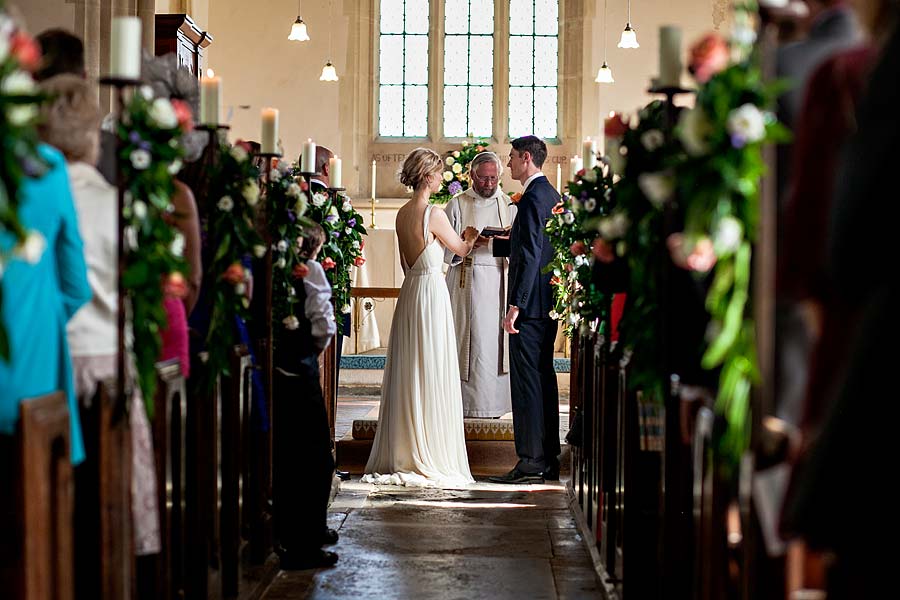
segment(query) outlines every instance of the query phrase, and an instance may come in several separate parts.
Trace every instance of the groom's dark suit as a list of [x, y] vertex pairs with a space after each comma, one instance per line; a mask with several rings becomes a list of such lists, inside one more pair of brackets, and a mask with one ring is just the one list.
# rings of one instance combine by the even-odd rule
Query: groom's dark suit
[[520, 333], [509, 336], [511, 394], [516, 451], [519, 457], [518, 470], [528, 474], [536, 474], [558, 467], [559, 443], [559, 415], [557, 382], [553, 364], [553, 350], [558, 326], [549, 316], [554, 303], [549, 273], [541, 273], [553, 257], [553, 247], [545, 232], [545, 225], [560, 197], [545, 176], [539, 176], [531, 181], [518, 204], [518, 212], [511, 231], [508, 279], [508, 304], [520, 308], [515, 326]]

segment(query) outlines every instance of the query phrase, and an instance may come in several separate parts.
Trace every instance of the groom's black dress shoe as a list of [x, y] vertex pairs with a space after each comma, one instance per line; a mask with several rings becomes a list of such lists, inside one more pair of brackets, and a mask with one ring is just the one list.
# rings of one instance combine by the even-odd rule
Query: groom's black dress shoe
[[322, 568], [326, 568], [334, 566], [338, 560], [338, 556], [336, 553], [319, 549], [313, 549], [301, 552], [294, 552], [283, 550], [279, 553], [280, 559], [280, 568], [283, 570], [300, 570]]
[[558, 464], [546, 468], [542, 474], [544, 480], [553, 481], [559, 481], [559, 472], [560, 468]]
[[339, 539], [339, 534], [335, 529], [327, 528], [324, 533], [322, 537], [322, 545], [329, 545], [337, 543]]
[[508, 473], [503, 475], [489, 477], [488, 480], [495, 483], [516, 484], [539, 483], [543, 483], [543, 476], [539, 473], [526, 473], [515, 468]]

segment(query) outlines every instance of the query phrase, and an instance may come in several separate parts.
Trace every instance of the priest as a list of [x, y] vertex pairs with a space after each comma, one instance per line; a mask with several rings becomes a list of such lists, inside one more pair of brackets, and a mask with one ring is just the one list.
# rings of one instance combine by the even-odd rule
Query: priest
[[[446, 279], [450, 294], [456, 332], [464, 413], [464, 417], [497, 418], [511, 410], [508, 352], [508, 335], [501, 329], [506, 307], [506, 288], [507, 258], [493, 257], [493, 238], [480, 237], [472, 253], [464, 259], [445, 249], [445, 261], [449, 266]], [[515, 218], [516, 208], [498, 186], [503, 167], [499, 157], [492, 152], [481, 152], [470, 163], [470, 188], [453, 197], [445, 209], [451, 224], [460, 235], [469, 225], [483, 232], [485, 227], [509, 228]]]

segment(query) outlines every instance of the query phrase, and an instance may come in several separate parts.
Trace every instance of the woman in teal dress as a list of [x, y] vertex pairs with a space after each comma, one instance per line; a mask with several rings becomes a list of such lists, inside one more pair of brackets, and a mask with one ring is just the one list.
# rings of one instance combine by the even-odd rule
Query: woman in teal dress
[[[0, 358], [0, 434], [14, 434], [21, 401], [61, 390], [67, 394], [71, 428], [71, 458], [75, 465], [84, 459], [84, 450], [66, 336], [66, 323], [80, 307], [91, 299], [83, 251], [64, 158], [50, 146], [40, 146], [40, 154], [49, 164], [49, 170], [39, 178], [26, 179], [21, 189], [20, 219], [26, 230], [40, 235], [45, 245], [42, 252], [26, 252], [27, 256], [14, 258], [7, 263], [0, 278], [3, 300], [0, 314], [9, 336], [11, 357], [8, 363]], [[11, 236], [0, 232], [0, 246], [9, 251], [13, 243]], [[31, 250], [40, 249], [41, 239], [35, 235], [31, 239]]]

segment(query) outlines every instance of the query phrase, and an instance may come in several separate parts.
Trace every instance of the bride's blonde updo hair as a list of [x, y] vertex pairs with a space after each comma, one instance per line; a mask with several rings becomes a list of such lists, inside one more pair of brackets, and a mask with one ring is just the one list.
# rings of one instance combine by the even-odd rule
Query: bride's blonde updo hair
[[443, 166], [443, 162], [439, 154], [430, 149], [424, 148], [417, 148], [410, 153], [406, 158], [403, 164], [400, 174], [400, 182], [404, 185], [410, 188], [415, 189], [425, 180], [427, 176], [433, 173], [442, 171]]

